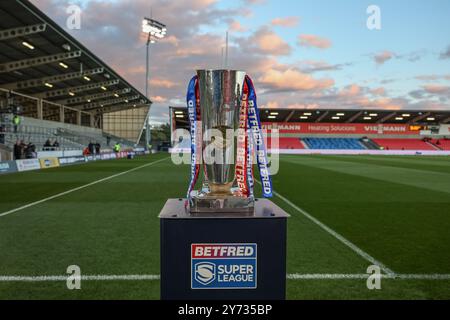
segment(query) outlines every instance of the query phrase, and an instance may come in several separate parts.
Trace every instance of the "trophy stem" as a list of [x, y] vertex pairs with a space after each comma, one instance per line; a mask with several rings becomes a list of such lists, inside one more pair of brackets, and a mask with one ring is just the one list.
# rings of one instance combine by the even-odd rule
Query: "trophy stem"
[[210, 186], [210, 194], [211, 196], [215, 195], [220, 196], [227, 195], [232, 196], [231, 188], [233, 184], [233, 182], [229, 182], [231, 183], [223, 184], [217, 184], [211, 183]]

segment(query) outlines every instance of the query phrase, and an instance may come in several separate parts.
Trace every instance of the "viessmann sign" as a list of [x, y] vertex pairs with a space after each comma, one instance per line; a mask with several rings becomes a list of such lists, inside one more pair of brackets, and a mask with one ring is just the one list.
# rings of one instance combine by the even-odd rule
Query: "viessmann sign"
[[281, 133], [315, 134], [383, 134], [390, 135], [395, 134], [414, 135], [418, 135], [419, 131], [414, 131], [410, 129], [408, 124], [360, 124], [362, 123], [353, 124], [317, 123], [269, 123], [267, 122], [262, 124], [262, 128], [270, 132], [276, 128]]

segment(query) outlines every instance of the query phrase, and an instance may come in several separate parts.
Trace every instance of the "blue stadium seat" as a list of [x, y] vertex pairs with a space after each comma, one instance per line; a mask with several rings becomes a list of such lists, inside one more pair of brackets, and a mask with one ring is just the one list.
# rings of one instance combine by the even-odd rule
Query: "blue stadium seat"
[[366, 149], [362, 144], [357, 138], [303, 138], [303, 140], [307, 145], [309, 149], [324, 149], [343, 150], [341, 149], [348, 150], [362, 150]]

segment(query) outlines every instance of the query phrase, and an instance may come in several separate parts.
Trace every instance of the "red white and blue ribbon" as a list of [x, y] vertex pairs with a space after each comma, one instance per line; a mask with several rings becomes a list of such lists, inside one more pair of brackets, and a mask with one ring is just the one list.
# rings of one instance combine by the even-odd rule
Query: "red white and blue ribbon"
[[[247, 162], [247, 172], [249, 191], [249, 196], [253, 196], [254, 194], [253, 190], [254, 188], [254, 183], [253, 162], [253, 150], [254, 152], [253, 145], [253, 141], [252, 139], [248, 139], [248, 143], [247, 156], [248, 157]], [[247, 133], [248, 137], [251, 137], [251, 130], [249, 129], [248, 128]]]
[[240, 196], [248, 197], [250, 193], [249, 189], [248, 178], [248, 110], [248, 92], [249, 94], [248, 86], [246, 82], [244, 82], [239, 113], [239, 124], [237, 136], [237, 151], [235, 169], [235, 174], [237, 186], [239, 189]]
[[[191, 179], [187, 193], [188, 199], [197, 181], [200, 169], [200, 164], [197, 158], [198, 153], [197, 150], [197, 142], [196, 144], [198, 125], [197, 120], [199, 115], [197, 115], [198, 85], [198, 80], [196, 75], [190, 81], [188, 86], [187, 95], [187, 105], [190, 125], [191, 145]], [[201, 143], [198, 144], [201, 145]]]
[[264, 140], [262, 132], [261, 125], [257, 103], [257, 99], [256, 94], [253, 83], [250, 77], [246, 75], [245, 81], [248, 87], [248, 122], [252, 133], [253, 143], [256, 148], [256, 158], [260, 176], [262, 187], [262, 192], [264, 197], [269, 198], [273, 196], [273, 191], [271, 178], [268, 166], [267, 156], [267, 152], [265, 147]]

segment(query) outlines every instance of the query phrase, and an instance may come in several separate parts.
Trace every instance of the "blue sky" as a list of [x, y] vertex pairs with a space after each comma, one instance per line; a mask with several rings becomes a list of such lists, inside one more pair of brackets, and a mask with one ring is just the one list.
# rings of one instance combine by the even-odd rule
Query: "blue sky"
[[[374, 1], [356, 0], [309, 0], [295, 1], [251, 0], [247, 1], [235, 0], [222, 1], [206, 0], [77, 0], [32, 0], [36, 5], [63, 26], [66, 18], [65, 8], [72, 2], [82, 6], [82, 29], [68, 31], [113, 67], [139, 89], [143, 91], [145, 75], [144, 61], [145, 53], [145, 40], [140, 31], [140, 20], [153, 9], [153, 17], [168, 25], [168, 38], [152, 46], [150, 80], [151, 95], [155, 103], [152, 112], [152, 121], [165, 122], [168, 105], [183, 105], [186, 83], [196, 68], [218, 68], [226, 29], [230, 34], [230, 67], [246, 70], [253, 78], [259, 93], [260, 105], [268, 107], [306, 108], [437, 109], [448, 109], [450, 105], [450, 19], [450, 1], [446, 0], [378, 0]], [[366, 10], [369, 5], [377, 5], [381, 11], [381, 30], [370, 30], [366, 27], [367, 15]]]
[[[256, 7], [251, 18], [239, 20], [251, 31], [276, 17], [299, 16], [300, 22], [296, 28], [286, 28], [278, 27], [274, 30], [288, 42], [295, 43], [299, 33], [316, 34], [332, 40], [333, 45], [330, 50], [313, 50], [296, 46], [291, 56], [285, 58], [286, 62], [294, 63], [299, 60], [324, 60], [334, 64], [353, 62], [354, 66], [342, 72], [332, 74], [339, 84], [344, 85], [371, 79], [375, 76], [381, 79], [400, 78], [402, 81], [390, 87], [398, 93], [407, 93], [417, 82], [414, 77], [421, 73], [426, 74], [438, 74], [450, 67], [450, 60], [442, 60], [436, 58], [450, 42], [450, 1], [442, 0], [420, 1], [403, 0], [387, 1], [354, 1], [306, 0], [301, 1], [267, 1]], [[401, 55], [417, 53], [422, 56], [420, 61], [413, 63], [403, 60], [395, 61], [383, 67], [377, 66], [372, 63], [371, 54], [385, 50], [389, 50]], [[382, 30], [368, 30], [366, 26], [367, 15], [366, 10], [368, 6], [374, 4], [381, 8]]]

